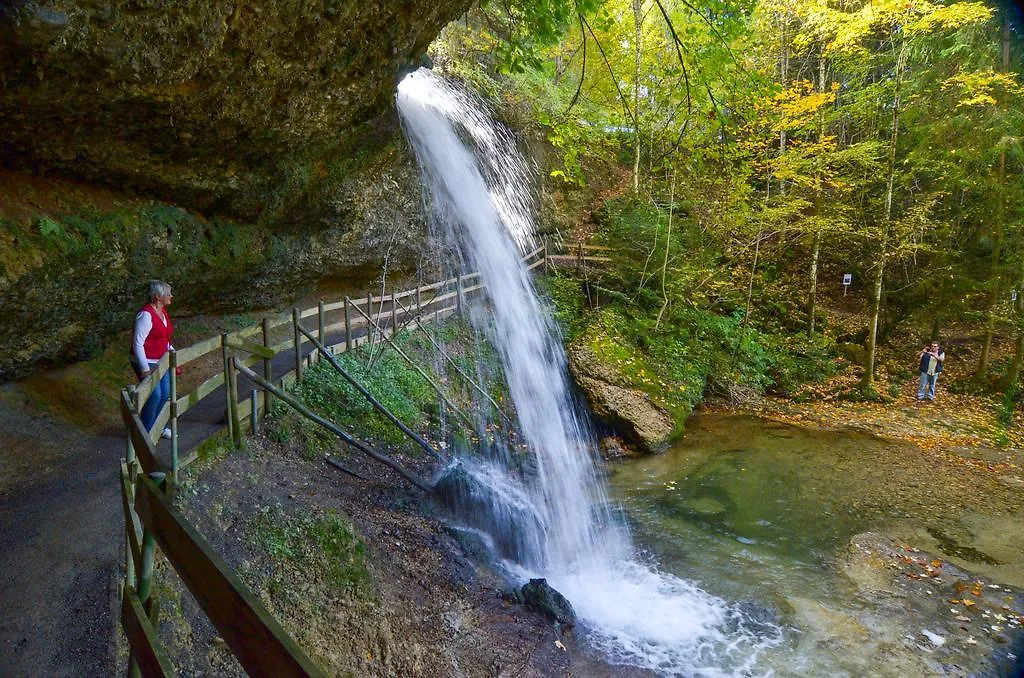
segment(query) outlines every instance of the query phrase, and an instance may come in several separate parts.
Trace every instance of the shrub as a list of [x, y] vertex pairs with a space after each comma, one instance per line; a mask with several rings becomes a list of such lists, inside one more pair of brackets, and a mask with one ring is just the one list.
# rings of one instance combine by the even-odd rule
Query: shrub
[[[385, 349], [370, 366], [367, 361], [368, 349], [364, 347], [335, 356], [337, 362], [384, 406], [406, 425], [415, 428], [421, 421], [426, 404], [436, 401], [436, 396], [427, 382], [392, 349]], [[375, 409], [361, 393], [338, 373], [325, 360], [303, 372], [303, 380], [293, 388], [304, 402], [335, 423], [364, 431], [374, 438], [393, 443], [404, 442], [404, 434], [389, 420]]]

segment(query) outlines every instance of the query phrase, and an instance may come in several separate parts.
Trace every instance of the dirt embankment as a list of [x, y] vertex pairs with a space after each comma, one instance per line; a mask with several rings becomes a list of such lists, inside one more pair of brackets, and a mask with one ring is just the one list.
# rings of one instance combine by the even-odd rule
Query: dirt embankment
[[[382, 676], [599, 676], [650, 675], [604, 664], [572, 631], [560, 630], [542, 616], [500, 597], [507, 584], [483, 564], [478, 542], [447, 527], [437, 516], [438, 507], [388, 469], [335, 449], [344, 464], [362, 477], [348, 475], [324, 463], [319, 450], [300, 437], [282, 444], [261, 437], [248, 440], [246, 450], [231, 452], [189, 474], [179, 498], [186, 514], [313, 659], [331, 675]], [[165, 597], [160, 631], [176, 665], [185, 673], [243, 675], [241, 669], [165, 562], [158, 569], [159, 594]], [[428, 475], [426, 461], [405, 457], [402, 462]]]

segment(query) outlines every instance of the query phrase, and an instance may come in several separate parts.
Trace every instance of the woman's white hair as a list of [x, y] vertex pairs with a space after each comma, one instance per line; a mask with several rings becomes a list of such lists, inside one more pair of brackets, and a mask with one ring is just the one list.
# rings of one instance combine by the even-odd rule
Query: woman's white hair
[[168, 283], [158, 280], [151, 280], [149, 283], [149, 296], [151, 301], [159, 297], [170, 293], [171, 287]]

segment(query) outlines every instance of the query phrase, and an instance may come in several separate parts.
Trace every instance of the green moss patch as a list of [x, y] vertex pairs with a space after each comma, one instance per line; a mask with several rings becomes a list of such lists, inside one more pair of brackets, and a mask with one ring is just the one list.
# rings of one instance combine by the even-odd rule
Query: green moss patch
[[359, 597], [368, 597], [371, 592], [371, 580], [366, 565], [366, 553], [364, 544], [346, 518], [336, 511], [287, 514], [280, 505], [261, 508], [247, 525], [246, 536], [253, 545], [266, 553], [277, 564], [269, 583], [270, 588], [282, 590], [293, 588], [291, 584], [304, 578], [322, 578], [334, 591]]

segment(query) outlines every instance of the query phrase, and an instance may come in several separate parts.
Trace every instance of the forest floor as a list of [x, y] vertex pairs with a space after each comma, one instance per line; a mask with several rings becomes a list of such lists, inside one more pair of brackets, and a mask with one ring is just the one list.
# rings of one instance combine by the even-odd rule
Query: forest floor
[[[307, 651], [333, 675], [515, 676], [638, 676], [650, 674], [606, 665], [569, 631], [559, 631], [540, 614], [502, 600], [503, 580], [474, 559], [475, 544], [447, 528], [435, 506], [388, 469], [355, 458], [344, 462], [364, 477], [347, 476], [308, 451], [305, 441], [275, 442], [256, 435], [240, 450], [226, 451], [188, 469], [178, 505]], [[124, 546], [116, 461], [124, 454], [124, 437], [116, 406], [118, 389], [133, 379], [124, 356], [127, 335], [98, 357], [0, 386], [0, 566], [0, 595], [6, 614], [0, 622], [0, 677], [32, 675], [110, 675], [125, 667], [126, 652], [116, 613]], [[161, 598], [161, 635], [183, 675], [243, 675], [243, 671], [165, 560], [158, 559], [157, 593]], [[251, 316], [182, 318], [178, 323], [179, 346], [249, 324]], [[339, 546], [353, 546], [357, 539], [366, 546], [339, 584], [328, 555]], [[296, 548], [296, 534], [320, 538], [322, 551]], [[187, 366], [183, 384], [200, 382], [199, 364]], [[427, 477], [431, 471], [422, 461], [407, 460]], [[220, 409], [222, 400], [210, 397], [211, 407]]]

